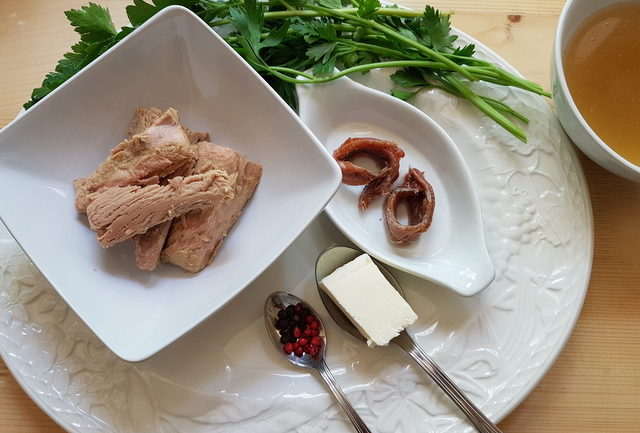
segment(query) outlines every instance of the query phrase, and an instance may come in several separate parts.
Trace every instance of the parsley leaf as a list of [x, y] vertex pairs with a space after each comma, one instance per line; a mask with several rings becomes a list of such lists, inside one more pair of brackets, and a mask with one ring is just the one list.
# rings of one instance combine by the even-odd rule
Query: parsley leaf
[[337, 55], [331, 55], [327, 59], [320, 62], [315, 65], [312, 70], [314, 75], [320, 77], [325, 77], [331, 75], [334, 71], [336, 67]]
[[475, 46], [474, 44], [470, 44], [465, 46], [456, 48], [453, 53], [453, 55], [464, 57], [472, 57], [475, 53]]
[[431, 47], [438, 51], [443, 51], [447, 48], [451, 47], [451, 45], [458, 37], [454, 35], [450, 35], [450, 29], [451, 31], [449, 16], [441, 14], [439, 11], [428, 5], [425, 8], [423, 17], [421, 21], [421, 26], [423, 30], [426, 30], [426, 33], [429, 37], [429, 43]]
[[64, 12], [71, 25], [75, 27], [75, 31], [79, 33], [81, 37], [81, 41], [89, 43], [94, 42], [101, 42], [114, 37], [117, 33], [108, 10], [94, 3], [89, 3], [89, 6], [84, 6], [79, 9], [74, 9]]
[[199, 2], [198, 0], [152, 0], [150, 4], [142, 0], [133, 0], [133, 4], [126, 7], [127, 16], [131, 24], [135, 27], [137, 27], [145, 22], [155, 14], [166, 7], [173, 5], [179, 5], [187, 8], [191, 8]]
[[247, 40], [250, 46], [258, 53], [264, 19], [262, 7], [257, 4], [256, 0], [245, 0], [244, 6], [230, 9], [230, 23], [240, 34], [243, 38]]
[[323, 61], [327, 61], [332, 54], [336, 46], [336, 42], [325, 42], [312, 47], [306, 51], [306, 55], [312, 59], [318, 61], [322, 59]]
[[419, 93], [419, 90], [415, 91], [403, 91], [395, 89], [391, 89], [391, 95], [395, 97], [404, 101], [409, 101]]
[[380, 0], [359, 0], [357, 9], [357, 13], [359, 17], [366, 18], [371, 18], [375, 13], [381, 6]]
[[343, 7], [342, 1], [340, 0], [317, 0], [318, 5], [333, 9], [338, 9]]
[[319, 40], [333, 41], [337, 39], [337, 34], [334, 24], [321, 20], [305, 21], [298, 19], [292, 20], [291, 29], [303, 36], [305, 41], [309, 43], [313, 43]]
[[434, 86], [428, 79], [435, 81], [437, 79], [435, 75], [417, 68], [406, 68], [398, 71], [391, 75], [390, 77], [393, 83], [401, 87], [416, 89], [411, 91], [407, 90], [392, 89], [391, 94], [396, 97], [405, 101], [409, 100], [416, 96], [422, 89], [429, 88]]
[[65, 14], [82, 40], [71, 47], [71, 52], [65, 54], [56, 66], [54, 71], [47, 74], [41, 86], [33, 90], [30, 101], [24, 104], [25, 109], [29, 108], [54, 90], [98, 57], [119, 40], [116, 30], [108, 10], [94, 3], [90, 3], [78, 9], [68, 10]]
[[337, 56], [336, 50], [337, 44], [336, 42], [325, 42], [316, 45], [307, 50], [306, 55], [311, 59], [317, 62], [313, 68], [314, 75], [321, 76], [326, 76], [331, 74], [335, 68]]
[[398, 30], [400, 34], [414, 41], [418, 41], [418, 38], [417, 38], [415, 33], [409, 29], [405, 27], [400, 27]]
[[274, 28], [269, 32], [267, 36], [259, 45], [260, 48], [264, 48], [273, 47], [279, 45], [284, 39], [287, 33], [289, 26], [289, 22], [285, 22], [284, 24], [279, 27]]
[[142, 0], [133, 0], [133, 4], [128, 6], [125, 8], [128, 18], [130, 22], [133, 26], [139, 26], [153, 16], [157, 12], [157, 8], [153, 5], [149, 4]]
[[393, 83], [406, 88], [429, 85], [428, 84], [423, 76], [417, 68], [405, 68], [393, 73], [390, 77]]

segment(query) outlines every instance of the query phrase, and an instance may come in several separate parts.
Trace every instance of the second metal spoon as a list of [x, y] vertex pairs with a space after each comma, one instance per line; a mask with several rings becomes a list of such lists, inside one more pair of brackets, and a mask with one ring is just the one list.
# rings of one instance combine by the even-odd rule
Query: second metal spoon
[[[406, 331], [402, 331], [399, 336], [390, 341], [401, 348], [414, 359], [417, 363], [451, 399], [467, 417], [480, 433], [502, 433], [500, 429], [487, 417], [480, 410], [446, 374], [415, 342]], [[320, 287], [319, 282], [336, 269], [363, 254], [363, 252], [349, 247], [341, 246], [335, 246], [327, 249], [319, 255], [316, 264], [315, 273], [319, 294], [325, 306], [332, 317], [341, 328], [359, 340], [367, 341], [333, 301]], [[400, 285], [392, 274], [378, 262], [374, 261], [380, 270], [390, 283], [403, 297], [405, 296]]]

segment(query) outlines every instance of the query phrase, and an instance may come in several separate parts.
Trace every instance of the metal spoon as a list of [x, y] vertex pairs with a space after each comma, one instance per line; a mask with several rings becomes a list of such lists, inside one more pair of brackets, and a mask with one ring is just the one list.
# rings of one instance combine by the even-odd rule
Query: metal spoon
[[[401, 348], [413, 358], [417, 363], [453, 401], [481, 433], [501, 433], [500, 429], [487, 417], [477, 407], [431, 358], [419, 347], [406, 331], [402, 331], [399, 336], [390, 341]], [[319, 294], [326, 308], [332, 317], [341, 328], [359, 340], [367, 341], [333, 301], [320, 287], [319, 282], [326, 276], [330, 274], [336, 269], [364, 253], [360, 251], [346, 246], [335, 246], [327, 249], [318, 256], [315, 271]], [[400, 285], [391, 273], [378, 262], [374, 260], [380, 270], [390, 283], [401, 295], [405, 297]]]
[[[292, 294], [280, 291], [272, 293], [266, 300], [264, 310], [265, 324], [269, 335], [277, 350], [292, 363], [300, 367], [315, 369], [320, 375], [327, 385], [329, 389], [340, 405], [343, 409], [358, 433], [371, 433], [369, 429], [350, 403], [346, 395], [332, 374], [325, 362], [326, 335], [319, 315], [305, 302]], [[306, 353], [301, 356], [297, 356], [293, 353], [287, 355], [283, 350], [283, 345], [280, 341], [281, 337], [276, 327], [277, 316], [278, 312], [289, 305], [295, 305], [299, 303], [309, 309], [319, 323], [319, 335], [322, 339], [322, 343], [318, 355], [314, 357]]]

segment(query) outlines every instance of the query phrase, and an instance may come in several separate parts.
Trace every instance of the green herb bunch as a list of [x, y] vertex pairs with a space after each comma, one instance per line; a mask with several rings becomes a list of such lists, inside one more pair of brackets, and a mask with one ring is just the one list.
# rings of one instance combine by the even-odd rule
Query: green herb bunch
[[47, 75], [41, 87], [33, 91], [32, 98], [24, 107], [29, 108], [164, 7], [177, 4], [189, 8], [212, 27], [220, 29], [226, 40], [280, 95], [293, 109], [297, 107], [295, 83], [324, 83], [352, 73], [364, 73], [375, 68], [395, 68], [391, 78], [396, 87], [391, 94], [407, 101], [424, 88], [438, 88], [467, 100], [520, 140], [526, 141], [526, 135], [513, 121], [527, 122], [527, 118], [502, 102], [476, 93], [469, 87], [468, 82], [480, 80], [500, 85], [517, 87], [540, 95], [549, 96], [539, 85], [512, 74], [488, 62], [474, 57], [474, 45], [455, 46], [457, 36], [451, 34], [449, 16], [428, 6], [421, 12], [404, 9], [395, 6], [383, 7], [378, 0], [271, 0], [260, 2], [253, 0], [146, 0], [136, 0], [125, 9], [131, 25], [116, 31], [107, 9], [92, 3], [79, 9], [64, 12], [82, 38], [58, 64], [55, 71]]

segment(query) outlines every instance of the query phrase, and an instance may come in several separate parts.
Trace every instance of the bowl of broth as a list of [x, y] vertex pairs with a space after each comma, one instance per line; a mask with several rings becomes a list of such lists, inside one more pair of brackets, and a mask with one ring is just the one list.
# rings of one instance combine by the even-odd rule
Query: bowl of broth
[[600, 0], [568, 0], [561, 14], [554, 42], [552, 62], [552, 93], [558, 116], [565, 130], [577, 146], [589, 157], [608, 171], [640, 183], [640, 1]]

